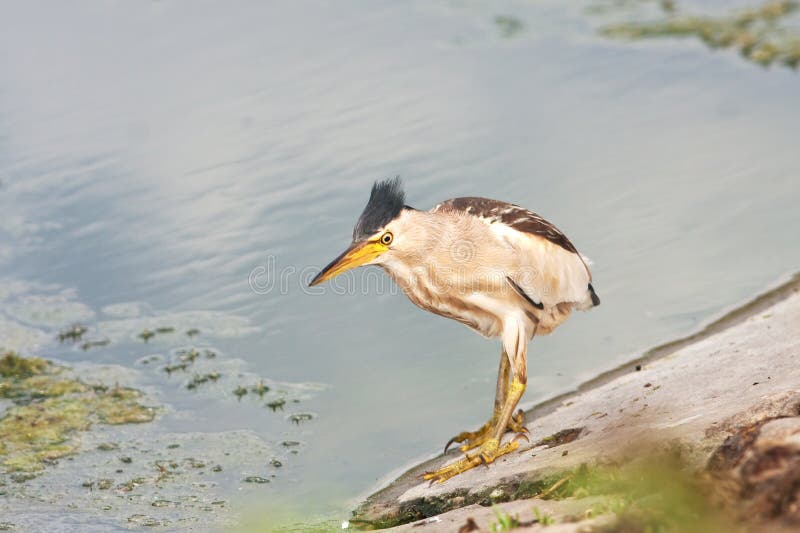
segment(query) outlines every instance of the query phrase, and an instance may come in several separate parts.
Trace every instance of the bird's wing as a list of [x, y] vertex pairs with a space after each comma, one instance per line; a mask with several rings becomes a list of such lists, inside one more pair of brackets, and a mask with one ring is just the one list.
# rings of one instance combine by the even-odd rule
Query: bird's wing
[[570, 252], [577, 254], [576, 248], [562, 232], [552, 224], [537, 214], [518, 205], [491, 199], [476, 197], [462, 197], [447, 200], [433, 207], [430, 212], [438, 212], [450, 210], [466, 213], [479, 218], [490, 224], [499, 222], [506, 225], [515, 230], [546, 239]]
[[578, 302], [591, 301], [591, 275], [585, 260], [565, 235], [552, 224], [537, 214], [515, 204], [480, 197], [464, 197], [447, 200], [435, 206], [430, 212], [456, 211], [476, 217], [488, 225], [497, 237], [515, 249], [519, 256], [520, 271], [508, 273], [517, 291], [521, 289], [528, 298], [548, 306], [553, 306], [563, 302]]

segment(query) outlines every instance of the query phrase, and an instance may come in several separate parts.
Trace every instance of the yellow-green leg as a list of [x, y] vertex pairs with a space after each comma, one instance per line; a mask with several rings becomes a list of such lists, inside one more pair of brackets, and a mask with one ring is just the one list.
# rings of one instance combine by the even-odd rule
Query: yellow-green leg
[[519, 441], [513, 440], [501, 445], [501, 440], [512, 417], [513, 411], [523, 394], [526, 387], [526, 377], [524, 373], [524, 361], [523, 364], [523, 371], [520, 376], [515, 375], [511, 381], [504, 403], [490, 437], [481, 444], [479, 450], [473, 455], [467, 454], [461, 459], [434, 472], [429, 472], [423, 475], [423, 479], [441, 483], [461, 473], [471, 469], [481, 464], [489, 464], [501, 456], [516, 450], [519, 446]]
[[[466, 452], [479, 446], [491, 438], [496, 425], [508, 396], [509, 387], [510, 363], [505, 350], [502, 351], [500, 361], [496, 389], [496, 393], [492, 417], [485, 424], [475, 431], [460, 433], [449, 440], [444, 449], [445, 454], [452, 443], [465, 443], [460, 446], [461, 451]], [[524, 425], [524, 412], [520, 410], [511, 417], [507, 425], [507, 431], [512, 431], [516, 433], [528, 433]]]

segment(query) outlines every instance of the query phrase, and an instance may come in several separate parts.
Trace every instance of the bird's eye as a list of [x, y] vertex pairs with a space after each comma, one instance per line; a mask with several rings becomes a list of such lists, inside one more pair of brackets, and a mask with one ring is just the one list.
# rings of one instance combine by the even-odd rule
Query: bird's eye
[[393, 236], [391, 232], [385, 232], [381, 237], [380, 242], [381, 240], [381, 243], [387, 246], [391, 244], [393, 240]]

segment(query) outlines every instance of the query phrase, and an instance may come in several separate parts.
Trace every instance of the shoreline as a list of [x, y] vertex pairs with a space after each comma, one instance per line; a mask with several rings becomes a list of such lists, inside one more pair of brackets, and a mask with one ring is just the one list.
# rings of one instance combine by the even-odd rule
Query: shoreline
[[664, 342], [646, 350], [633, 359], [601, 373], [592, 378], [581, 383], [571, 390], [537, 403], [525, 410], [526, 418], [542, 416], [550, 413], [562, 403], [572, 398], [601, 386], [625, 374], [635, 370], [637, 365], [645, 365], [662, 358], [686, 346], [698, 342], [726, 329], [731, 328], [786, 298], [800, 288], [800, 271], [783, 277], [752, 297], [730, 307], [705, 322], [694, 332], [670, 341]]
[[[782, 314], [800, 312], [800, 276], [800, 272], [785, 277], [754, 297], [725, 311], [689, 335], [650, 348], [631, 360], [582, 383], [574, 389], [534, 405], [524, 413], [532, 436], [551, 435], [529, 447], [523, 446], [517, 453], [521, 456], [530, 450], [539, 450], [545, 441], [565, 431], [575, 434], [562, 444], [574, 442], [564, 453], [564, 460], [539, 452], [536, 462], [509, 456], [493, 464], [490, 469], [466, 473], [443, 484], [426, 489], [417, 479], [420, 474], [458, 457], [458, 453], [437, 454], [419, 463], [387, 475], [379, 489], [362, 500], [354, 513], [353, 526], [371, 528], [390, 527], [434, 516], [438, 519], [472, 506], [523, 500], [534, 494], [519, 492], [520, 485], [535, 483], [557, 471], [574, 467], [582, 461], [593, 461], [610, 449], [620, 448], [626, 439], [641, 438], [654, 430], [668, 432], [694, 449], [693, 467], [701, 468], [713, 452], [735, 428], [723, 420], [761, 410], [743, 402], [759, 399], [751, 394], [731, 394], [760, 369], [759, 358], [771, 337], [764, 338], [775, 313], [763, 314], [766, 310], [779, 309]], [[644, 397], [640, 390], [631, 388], [631, 381], [643, 381], [649, 395], [662, 387], [656, 380], [663, 379], [673, 390], [675, 401], [665, 401], [663, 392], [658, 406], [652, 396], [642, 406], [651, 408], [644, 418], [636, 420], [613, 415], [611, 408], [617, 406], [608, 399], [623, 389], [637, 401]], [[674, 405], [704, 388], [702, 379], [692, 387], [685, 383], [697, 378], [680, 375], [687, 364], [694, 365], [699, 376], [705, 375], [707, 385], [717, 379], [722, 389], [719, 396], [730, 395], [727, 405], [698, 397], [698, 405], [705, 401], [708, 409], [694, 417], [675, 417], [681, 409]], [[723, 376], [707, 361], [730, 345], [744, 339], [745, 333], [756, 336], [756, 342], [746, 345], [754, 357], [726, 361], [724, 368], [735, 368], [739, 370]], [[781, 334], [789, 347], [774, 358], [792, 369], [793, 340], [800, 332], [799, 319], [798, 328], [792, 329], [793, 321]], [[774, 392], [794, 391], [800, 379], [792, 381], [788, 371], [775, 378], [767, 376]], [[418, 524], [414, 530], [439, 531], [434, 524], [427, 527]], [[604, 450], [601, 455], [592, 449], [589, 440]], [[593, 416], [602, 412], [603, 421], [593, 420]], [[487, 498], [494, 493], [506, 493], [498, 498]], [[649, 416], [660, 410], [659, 416]]]

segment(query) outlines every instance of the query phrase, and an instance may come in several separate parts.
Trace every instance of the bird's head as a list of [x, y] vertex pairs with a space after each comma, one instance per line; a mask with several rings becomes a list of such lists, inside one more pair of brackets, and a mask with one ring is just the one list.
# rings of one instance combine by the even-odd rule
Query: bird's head
[[402, 243], [405, 224], [403, 212], [412, 209], [405, 205], [405, 197], [400, 179], [396, 178], [374, 183], [369, 200], [355, 226], [351, 245], [341, 254], [329, 264], [310, 282], [310, 287], [322, 283], [348, 270], [364, 265], [381, 263], [391, 252]]

